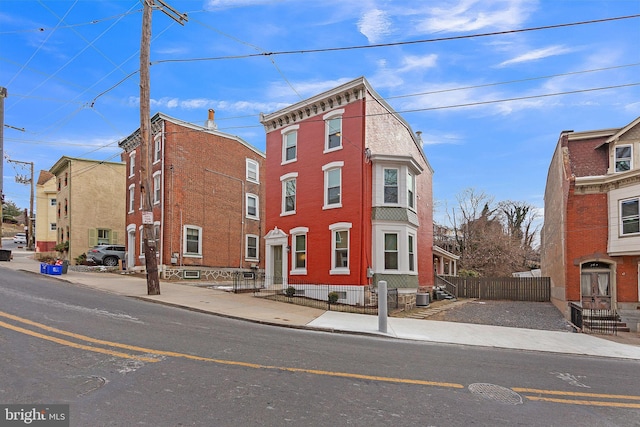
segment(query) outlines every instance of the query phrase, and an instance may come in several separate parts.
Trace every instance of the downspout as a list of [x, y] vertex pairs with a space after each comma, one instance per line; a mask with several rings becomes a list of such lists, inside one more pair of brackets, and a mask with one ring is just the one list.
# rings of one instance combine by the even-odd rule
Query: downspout
[[165, 225], [164, 227], [165, 207], [165, 138], [165, 123], [163, 119], [162, 123], [161, 136], [161, 173], [161, 198], [160, 227], [159, 234], [160, 246], [159, 250], [160, 258], [159, 256], [160, 270], [163, 277], [165, 273], [164, 254], [164, 234]]
[[67, 219], [69, 236], [66, 236], [69, 243], [69, 247], [67, 253], [69, 258], [72, 252], [71, 237], [71, 229], [72, 231], [71, 222], [72, 217], [71, 213], [73, 204], [71, 198], [72, 194], [71, 187], [72, 180], [71, 167], [71, 160], [67, 158], [68, 170], [69, 177], [67, 186], [68, 198], [69, 201], [68, 206]]

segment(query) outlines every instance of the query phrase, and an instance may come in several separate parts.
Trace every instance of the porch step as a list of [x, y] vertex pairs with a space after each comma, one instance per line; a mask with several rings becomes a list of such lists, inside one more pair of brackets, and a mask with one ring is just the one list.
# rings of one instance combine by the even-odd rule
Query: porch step
[[583, 321], [583, 329], [588, 329], [593, 331], [606, 332], [610, 331], [623, 332], [630, 332], [630, 329], [625, 322], [618, 321], [614, 323], [612, 322], [608, 322], [604, 319], [596, 319], [589, 321]]

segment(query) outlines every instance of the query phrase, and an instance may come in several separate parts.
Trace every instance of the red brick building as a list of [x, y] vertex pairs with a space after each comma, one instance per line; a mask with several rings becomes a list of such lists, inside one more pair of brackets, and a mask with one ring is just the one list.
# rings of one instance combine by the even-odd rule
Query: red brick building
[[401, 288], [408, 292], [433, 285], [433, 271], [432, 170], [422, 148], [422, 140], [412, 130], [407, 122], [399, 115], [375, 92], [365, 78], [360, 78], [260, 118], [266, 130], [267, 163], [266, 260], [265, 269], [268, 280], [274, 283], [299, 282], [351, 286], [358, 288], [385, 280], [390, 288]]
[[[191, 270], [193, 277], [210, 270], [263, 268], [264, 262], [264, 202], [264, 154], [238, 137], [217, 131], [214, 120], [214, 112], [210, 109], [209, 118], [204, 127], [181, 121], [159, 113], [152, 117], [152, 185], [153, 217], [157, 245], [159, 272], [166, 278], [184, 275], [183, 270]], [[140, 129], [120, 142], [127, 171], [126, 231], [127, 267], [139, 270], [145, 269], [144, 252], [142, 248], [142, 207], [140, 166], [143, 161], [140, 157]]]
[[552, 159], [546, 183], [544, 224], [541, 237], [542, 275], [551, 277], [552, 286], [552, 301], [569, 318], [569, 302], [576, 303], [586, 309], [615, 310], [633, 330], [640, 321], [640, 284], [639, 278], [640, 258], [640, 117], [624, 127], [582, 132], [562, 131]]

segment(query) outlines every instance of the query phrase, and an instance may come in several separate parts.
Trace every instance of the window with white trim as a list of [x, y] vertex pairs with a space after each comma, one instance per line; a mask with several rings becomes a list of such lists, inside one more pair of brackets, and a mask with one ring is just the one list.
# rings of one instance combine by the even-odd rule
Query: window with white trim
[[342, 116], [344, 113], [344, 109], [338, 109], [328, 113], [323, 116], [323, 120], [325, 120], [325, 143], [324, 152], [328, 152], [340, 149], [342, 148]]
[[350, 274], [349, 265], [350, 233], [351, 223], [337, 223], [329, 226], [332, 234], [332, 255], [331, 253], [332, 261], [330, 274]]
[[130, 153], [129, 158], [129, 177], [133, 177], [135, 173], [135, 151], [134, 151]]
[[342, 121], [342, 117], [336, 117], [326, 121], [327, 127], [327, 151], [335, 149], [341, 147]]
[[632, 169], [632, 145], [621, 145], [615, 147], [615, 172], [623, 172], [628, 171]]
[[50, 206], [56, 206], [57, 204], [57, 199], [53, 198], [51, 199], [50, 200]]
[[139, 258], [143, 258], [145, 257], [144, 244], [144, 230], [143, 226], [139, 226]]
[[415, 270], [415, 257], [414, 240], [414, 236], [412, 235], [408, 235], [408, 253], [409, 271], [414, 272]]
[[307, 239], [308, 227], [298, 227], [290, 230], [292, 251], [292, 267], [291, 274], [307, 274]]
[[257, 261], [259, 258], [259, 254], [258, 252], [259, 248], [258, 244], [259, 240], [258, 236], [249, 234], [246, 237], [246, 241], [245, 258], [248, 260], [252, 260]]
[[411, 172], [407, 172], [407, 204], [410, 209], [415, 209], [415, 174], [414, 176]]
[[153, 204], [158, 204], [160, 203], [161, 195], [161, 173], [160, 171], [153, 173]]
[[284, 175], [280, 177], [282, 184], [282, 215], [294, 214], [296, 209], [296, 188], [297, 176], [298, 174], [294, 172]]
[[160, 134], [155, 135], [154, 138], [154, 148], [153, 163], [155, 163], [159, 162], [161, 158], [162, 142], [162, 134], [158, 133]]
[[332, 162], [322, 167], [324, 174], [324, 208], [342, 207], [341, 201], [342, 173], [342, 167], [345, 163], [341, 161], [339, 162]]
[[640, 198], [630, 199], [620, 201], [621, 225], [622, 235], [628, 235], [640, 233]]
[[129, 207], [128, 212], [131, 213], [134, 211], [134, 205], [135, 189], [135, 185], [133, 184], [131, 184], [128, 189], [129, 197], [129, 201], [128, 205]]
[[295, 161], [297, 158], [297, 136], [299, 125], [293, 125], [295, 126], [290, 126], [282, 130], [282, 164], [287, 163]]
[[246, 159], [246, 178], [247, 180], [255, 183], [259, 183], [259, 163], [251, 159]]
[[384, 270], [398, 270], [398, 233], [384, 233]]
[[184, 225], [183, 230], [183, 250], [184, 256], [191, 257], [202, 257], [202, 228], [194, 225]]
[[50, 231], [54, 231], [57, 230], [57, 223], [53, 222], [55, 223], [50, 223]]
[[384, 168], [383, 175], [384, 173], [384, 203], [397, 204], [398, 202], [398, 169], [394, 168]]
[[259, 219], [259, 201], [258, 196], [254, 194], [248, 193], [246, 196], [246, 214], [247, 218], [255, 219]]

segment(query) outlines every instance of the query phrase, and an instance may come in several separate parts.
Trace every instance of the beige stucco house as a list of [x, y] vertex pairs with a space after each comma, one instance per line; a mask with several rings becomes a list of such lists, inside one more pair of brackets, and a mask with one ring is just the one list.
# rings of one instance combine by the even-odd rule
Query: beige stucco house
[[124, 244], [126, 191], [125, 187], [126, 171], [124, 163], [108, 162], [62, 156], [49, 171], [55, 176], [56, 193], [57, 243], [68, 242], [69, 248], [66, 257], [73, 265], [74, 259], [96, 244]]
[[57, 234], [57, 195], [55, 175], [45, 170], [41, 170], [36, 185], [36, 212], [35, 235], [35, 250], [39, 253], [52, 252], [56, 244]]

